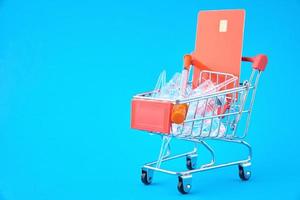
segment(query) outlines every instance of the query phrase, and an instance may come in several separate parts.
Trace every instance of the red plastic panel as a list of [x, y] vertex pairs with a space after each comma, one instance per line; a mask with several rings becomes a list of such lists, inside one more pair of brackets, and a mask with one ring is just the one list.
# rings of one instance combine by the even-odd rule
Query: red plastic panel
[[132, 102], [131, 124], [131, 128], [149, 131], [153, 132], [157, 132], [169, 134], [170, 133], [171, 121], [171, 113], [173, 105], [172, 103], [166, 102], [138, 99], [133, 99]]
[[200, 11], [198, 17], [198, 22], [196, 40], [195, 49], [192, 55], [195, 63], [200, 63], [198, 67], [195, 67], [193, 82], [194, 87], [198, 82], [199, 74], [201, 70], [207, 70], [223, 72], [230, 73], [240, 77], [240, 69], [242, 53], [242, 49], [244, 26], [244, 22], [245, 10], [222, 10], [220, 11]]

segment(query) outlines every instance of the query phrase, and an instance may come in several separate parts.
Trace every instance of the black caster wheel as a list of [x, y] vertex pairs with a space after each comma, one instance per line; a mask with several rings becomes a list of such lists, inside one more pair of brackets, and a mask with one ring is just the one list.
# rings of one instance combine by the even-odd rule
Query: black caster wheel
[[191, 170], [195, 169], [194, 168], [191, 158], [187, 157], [186, 161], [186, 165], [187, 169]]
[[185, 178], [181, 177], [180, 175], [179, 178], [177, 187], [178, 191], [182, 194], [188, 194], [190, 192], [191, 188], [190, 180], [185, 180]]
[[146, 185], [150, 185], [152, 182], [152, 174], [148, 172], [150, 171], [148, 170], [144, 170], [143, 168], [141, 176], [141, 181]]
[[239, 170], [239, 176], [241, 180], [246, 181], [250, 179], [251, 175], [251, 171], [245, 169], [243, 166], [240, 165], [238, 166]]
[[190, 155], [186, 157], [186, 165], [187, 169], [192, 170], [196, 168], [197, 158], [197, 154], [193, 155]]

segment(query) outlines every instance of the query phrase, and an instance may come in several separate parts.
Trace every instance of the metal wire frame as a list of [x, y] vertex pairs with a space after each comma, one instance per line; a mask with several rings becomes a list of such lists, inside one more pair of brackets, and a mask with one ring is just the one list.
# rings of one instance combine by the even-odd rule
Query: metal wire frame
[[[261, 72], [253, 69], [249, 80], [238, 86], [236, 86], [235, 81], [233, 88], [228, 88], [228, 84], [221, 86], [222, 90], [206, 94], [201, 96], [188, 98], [183, 98], [175, 100], [171, 100], [152, 98], [151, 95], [154, 91], [141, 94], [134, 96], [134, 98], [139, 98], [151, 100], [155, 100], [168, 101], [174, 104], [181, 104], [186, 103], [189, 105], [194, 102], [196, 102], [198, 107], [199, 102], [205, 101], [204, 111], [206, 110], [208, 102], [212, 98], [216, 104], [217, 97], [226, 96], [226, 99], [230, 101], [230, 108], [223, 112], [208, 116], [204, 115], [198, 118], [186, 119], [181, 127], [185, 127], [188, 123], [192, 123], [192, 130], [195, 123], [195, 122], [202, 121], [199, 135], [193, 136], [192, 132], [189, 134], [183, 134], [183, 130], [180, 134], [175, 134], [172, 132], [168, 135], [160, 133], [153, 133], [162, 136], [162, 143], [160, 153], [158, 159], [152, 162], [146, 163], [143, 168], [178, 176], [187, 175], [199, 172], [240, 164], [250, 163], [252, 156], [252, 148], [244, 139], [247, 135], [249, 128], [252, 110]], [[199, 144], [203, 145], [211, 155], [211, 161], [194, 169], [182, 171], [174, 171], [161, 168], [161, 163], [190, 155], [197, 154]], [[215, 153], [212, 147], [206, 142], [209, 140], [220, 141], [238, 144], [242, 145], [248, 149], [248, 155], [246, 159], [239, 160], [218, 164], [216, 164]], [[194, 149], [191, 151], [171, 156], [170, 143], [172, 138], [174, 138], [195, 143], [194, 144]], [[226, 127], [226, 132], [221, 137], [220, 132], [221, 123], [219, 123], [216, 136], [212, 136], [212, 123], [207, 136], [203, 136], [201, 133], [204, 120], [213, 120], [216, 119], [222, 119]], [[244, 130], [242, 135], [237, 134], [238, 127], [240, 127], [240, 122], [243, 115], [246, 115], [246, 121]], [[217, 74], [217, 85], [221, 79], [220, 80], [219, 75], [225, 76], [225, 81], [232, 75], [223, 73], [204, 71], [202, 73], [211, 73], [210, 80], [213, 74]], [[250, 92], [252, 92], [249, 103], [247, 103]], [[223, 104], [220, 109], [225, 109]], [[202, 75], [200, 73], [200, 81]]]

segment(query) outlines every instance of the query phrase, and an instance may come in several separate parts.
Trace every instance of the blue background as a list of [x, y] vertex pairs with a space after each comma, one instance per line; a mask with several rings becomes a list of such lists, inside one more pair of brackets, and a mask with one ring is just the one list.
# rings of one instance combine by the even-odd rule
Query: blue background
[[[297, 62], [299, 55], [299, 20], [300, 0], [276, 1], [263, 1], [259, 0], [243, 1], [230, 0], [182, 1], [160, 0], [142, 1], [106, 1], [88, 0], [82, 1], [60, 0], [29, 1], [15, 0], [1, 0], [0, 5], [0, 200], [121, 199], [252, 199], [300, 199], [299, 118], [299, 68]], [[243, 54], [252, 56], [262, 52], [269, 56], [269, 64], [261, 79], [253, 114], [248, 140], [254, 148], [253, 175], [249, 182], [243, 182], [239, 180], [236, 167], [232, 167], [195, 175], [191, 194], [183, 196], [178, 193], [176, 187], [177, 177], [156, 173], [154, 179], [154, 184], [146, 187], [140, 183], [140, 168], [143, 163], [156, 158], [159, 148], [160, 138], [138, 131], [130, 129], [130, 101], [134, 94], [152, 89], [161, 70], [166, 69], [169, 76], [182, 68], [182, 55], [193, 51], [195, 36], [197, 11], [208, 9], [227, 9], [230, 8], [244, 8], [247, 12]], [[221, 144], [217, 155], [220, 159], [238, 156], [240, 151]], [[175, 142], [174, 150], [183, 150], [193, 147], [185, 143]], [[175, 164], [184, 166], [184, 159]], [[204, 161], [208, 156], [203, 152]], [[242, 69], [250, 68], [249, 64]]]

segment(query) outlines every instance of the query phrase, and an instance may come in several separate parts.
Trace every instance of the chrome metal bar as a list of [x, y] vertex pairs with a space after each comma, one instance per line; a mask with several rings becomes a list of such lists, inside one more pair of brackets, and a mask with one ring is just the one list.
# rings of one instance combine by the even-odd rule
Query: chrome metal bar
[[209, 98], [211, 98], [217, 96], [224, 95], [228, 94], [235, 93], [248, 89], [252, 89], [254, 87], [252, 86], [248, 86], [250, 87], [245, 86], [241, 86], [239, 87], [226, 90], [224, 90], [212, 93], [199, 96], [195, 97], [180, 99], [176, 100], [177, 105], [178, 104], [181, 104], [189, 102], [193, 102], [199, 100], [203, 100]]
[[145, 168], [161, 172], [166, 173], [172, 175], [176, 175], [179, 173], [177, 172], [172, 171], [159, 168], [150, 166], [148, 165], [144, 165], [143, 168]]
[[[190, 122], [194, 121], [201, 120], [209, 119], [217, 117], [224, 117], [230, 115], [235, 115], [239, 114], [240, 112], [231, 112], [233, 113], [228, 113], [222, 114], [211, 116], [197, 118], [195, 119], [187, 120], [184, 122]], [[249, 110], [245, 110], [241, 112], [241, 113], [245, 113], [249, 112]]]
[[239, 124], [239, 122], [241, 118], [242, 112], [243, 114], [244, 107], [246, 103], [247, 97], [249, 92], [249, 88], [248, 90], [249, 86], [247, 82], [247, 89], [243, 91], [243, 93], [240, 98], [240, 104], [239, 115], [238, 113], [235, 119], [236, 126], [234, 130], [233, 131], [233, 137], [236, 136], [237, 128]]
[[231, 115], [224, 116], [226, 117], [226, 126], [225, 126], [226, 128], [225, 132], [225, 136], [228, 135], [228, 131], [230, 134], [229, 129], [230, 119], [229, 119]]
[[201, 143], [211, 154], [212, 158], [211, 162], [207, 164], [202, 165], [202, 167], [206, 167], [211, 166], [215, 164], [215, 154], [213, 148], [209, 147], [211, 146], [209, 145], [204, 141], [202, 139]]
[[[229, 94], [231, 93], [235, 93], [246, 89], [246, 86], [239, 86], [241, 87], [231, 88], [233, 89], [224, 90], [216, 92], [203, 95], [195, 97], [178, 99], [176, 100], [172, 100], [163, 98], [151, 97], [151, 95], [153, 92], [154, 91], [139, 94], [134, 96], [133, 98], [138, 99], [151, 100], [158, 101], [167, 102], [175, 104], [180, 104], [197, 101], [198, 100], [202, 100], [216, 96]], [[249, 89], [251, 89], [254, 87], [250, 86]]]
[[[203, 127], [205, 122], [203, 118], [202, 120], [201, 121], [201, 126], [199, 132], [200, 137], [202, 134], [203, 136]], [[206, 99], [206, 100], [205, 104], [204, 109], [203, 117], [204, 119], [206, 115], [207, 104], [209, 99]], [[196, 118], [195, 120], [197, 120]]]
[[257, 71], [253, 69], [250, 76], [249, 81], [249, 82], [252, 86], [252, 82], [256, 72]]
[[215, 165], [208, 166], [204, 166], [200, 168], [192, 170], [188, 170], [179, 172], [168, 170], [160, 168], [153, 167], [148, 165], [144, 165], [143, 168], [147, 168], [153, 170], [165, 173], [172, 175], [182, 175], [191, 174], [204, 171], [212, 170], [214, 169], [226, 167], [236, 165], [243, 164], [249, 162], [248, 158], [247, 160], [242, 160], [231, 162]]
[[[195, 102], [197, 103], [195, 109], [195, 111], [193, 119], [197, 118], [196, 117], [199, 104], [200, 101]], [[193, 129], [195, 121], [192, 122], [191, 130], [190, 134], [193, 135]], [[207, 102], [206, 101], [206, 103], [207, 103]]]
[[[243, 160], [236, 161], [230, 162], [225, 163], [217, 165], [214, 165], [215, 161], [214, 157], [213, 156], [213, 161], [211, 163], [204, 165], [203, 164], [200, 168], [192, 170], [188, 170], [180, 172], [177, 172], [169, 170], [159, 168], [150, 166], [153, 164], [155, 164], [155, 162], [153, 163], [144, 165], [143, 167], [146, 168], [165, 173], [173, 175], [180, 175], [196, 173], [198, 172], [210, 170], [225, 167], [235, 165], [246, 163], [251, 161], [252, 155], [252, 150], [250, 145], [244, 141], [236, 140], [223, 140], [225, 141], [237, 143], [245, 145], [249, 150], [249, 154], [247, 159]], [[164, 161], [173, 159], [189, 155], [189, 153], [184, 153], [186, 154], [182, 154], [165, 159]], [[213, 155], [214, 155], [212, 148], [206, 143], [202, 143], [207, 149], [211, 150], [212, 154]], [[192, 153], [194, 152], [189, 152]]]
[[198, 150], [198, 143], [194, 142], [194, 148], [193, 150], [196, 154]]
[[261, 73], [262, 72], [258, 72], [258, 74], [257, 74], [255, 82], [253, 91], [252, 92], [252, 96], [249, 108], [249, 110], [248, 114], [245, 128], [244, 133], [242, 138], [246, 137], [247, 134], [249, 129], [250, 122], [252, 110], [254, 104], [256, 92], [258, 85], [259, 80]]
[[158, 162], [157, 160], [156, 167], [159, 168], [160, 168], [161, 162], [166, 153], [167, 148], [171, 147], [169, 145], [169, 144], [171, 140], [172, 137], [168, 136], [163, 136], [162, 141], [160, 152], [158, 158]]
[[[175, 155], [170, 157], [163, 158], [161, 162], [165, 162], [166, 161], [171, 160], [182, 157], [192, 154], [196, 153], [198, 152], [194, 150], [192, 151], [180, 154]], [[155, 164], [159, 161], [151, 161], [153, 162], [146, 163], [145, 166], [150, 166]]]
[[[217, 118], [218, 122], [218, 126], [216, 138], [217, 137], [221, 136], [220, 135], [220, 130], [222, 122], [221, 120], [223, 120], [221, 118]], [[224, 132], [224, 134], [225, 134], [225, 133]]]
[[[212, 128], [214, 123], [215, 117], [212, 112], [212, 118], [210, 120], [210, 129], [209, 127], [208, 137], [211, 137]], [[216, 102], [217, 97], [218, 96], [214, 97], [212, 101], [214, 101], [213, 105], [216, 105], [217, 101]], [[214, 109], [213, 107], [211, 112], [215, 111], [214, 110]]]
[[222, 164], [215, 165], [206, 167], [202, 167], [197, 169], [192, 170], [188, 170], [180, 172], [176, 172], [175, 174], [179, 174], [182, 175], [187, 174], [191, 174], [199, 172], [206, 171], [214, 169], [221, 168], [229, 166], [241, 164], [249, 162], [248, 158], [247, 160], [242, 160], [231, 162], [226, 163]]

